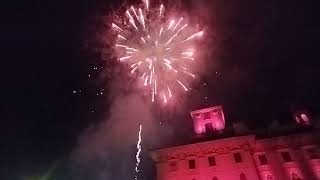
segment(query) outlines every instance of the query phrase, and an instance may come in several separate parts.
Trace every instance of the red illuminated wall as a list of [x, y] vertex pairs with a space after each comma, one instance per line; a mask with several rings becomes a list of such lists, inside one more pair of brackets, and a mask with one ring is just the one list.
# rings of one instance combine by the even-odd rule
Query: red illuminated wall
[[[256, 140], [254, 135], [228, 138], [169, 148], [158, 150], [153, 152], [153, 158], [156, 162], [157, 166], [157, 180], [212, 180], [215, 178], [225, 180], [240, 180], [245, 178], [248, 180], [320, 180], [320, 161], [319, 146], [313, 140], [314, 134], [300, 134], [288, 137], [281, 137]], [[209, 158], [214, 157], [215, 164], [210, 167]], [[195, 164], [194, 168], [190, 168], [189, 160], [194, 160]], [[241, 157], [241, 161], [236, 162], [235, 154]], [[310, 149], [315, 150], [316, 154], [308, 153]], [[284, 159], [283, 154], [289, 155]]]
[[[175, 147], [171, 147], [153, 151], [152, 157], [156, 163], [157, 173], [157, 180], [320, 180], [320, 155], [319, 146], [320, 132], [318, 128], [307, 133], [284, 136], [257, 139], [255, 135], [232, 137], [184, 145]], [[211, 125], [214, 132], [221, 132], [225, 126], [225, 121], [221, 105], [191, 112], [194, 126], [194, 133], [199, 134], [206, 133], [208, 123]], [[305, 118], [300, 115], [305, 113], [303, 113], [299, 113], [293, 117], [301, 116], [304, 124], [308, 117], [307, 113]]]

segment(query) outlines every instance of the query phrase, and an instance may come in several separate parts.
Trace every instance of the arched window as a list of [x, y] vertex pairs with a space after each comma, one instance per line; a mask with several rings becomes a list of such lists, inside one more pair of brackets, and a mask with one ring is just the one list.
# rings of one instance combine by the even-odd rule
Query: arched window
[[292, 176], [292, 180], [302, 180], [302, 179], [296, 172], [292, 172], [291, 174]]
[[272, 174], [271, 176], [270, 174], [266, 176], [266, 180], [273, 180]]
[[244, 173], [241, 173], [240, 176], [240, 180], [247, 180], [247, 179]]
[[215, 176], [213, 176], [212, 180], [217, 180], [219, 179]]
[[210, 134], [214, 133], [214, 131], [213, 124], [211, 123], [206, 123], [205, 126], [205, 130], [206, 134]]

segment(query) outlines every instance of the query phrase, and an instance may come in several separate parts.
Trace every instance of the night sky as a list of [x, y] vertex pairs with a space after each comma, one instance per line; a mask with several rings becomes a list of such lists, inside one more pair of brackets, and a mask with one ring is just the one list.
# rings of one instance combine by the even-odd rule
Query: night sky
[[[5, 9], [1, 29], [3, 31], [1, 41], [2, 56], [1, 77], [2, 81], [1, 92], [2, 101], [0, 135], [0, 177], [15, 179], [45, 172], [57, 162], [62, 175], [64, 171], [63, 167], [75, 147], [79, 136], [83, 130], [104, 120], [112, 102], [108, 100], [112, 77], [101, 76], [113, 68], [122, 68], [117, 64], [103, 60], [97, 49], [104, 45], [92, 42], [87, 43], [101, 27], [103, 21], [100, 17], [114, 7], [120, 6], [118, 1], [94, 0], [47, 1], [27, 1], [8, 4]], [[187, 99], [184, 110], [174, 117], [188, 117], [190, 110], [215, 105], [223, 105], [228, 122], [243, 121], [253, 128], [267, 125], [275, 120], [285, 123], [291, 119], [290, 115], [294, 110], [307, 109], [313, 117], [319, 117], [320, 111], [319, 35], [320, 30], [318, 6], [310, 1], [286, 0], [247, 0], [211, 1], [207, 0], [195, 1], [189, 0], [182, 3], [184, 8], [189, 9], [194, 8], [192, 12], [202, 12], [203, 19], [212, 36], [208, 50], [212, 55], [207, 60], [209, 65], [192, 91], [185, 95]], [[176, 126], [170, 128], [179, 130], [188, 127]], [[161, 120], [167, 119], [161, 115]]]

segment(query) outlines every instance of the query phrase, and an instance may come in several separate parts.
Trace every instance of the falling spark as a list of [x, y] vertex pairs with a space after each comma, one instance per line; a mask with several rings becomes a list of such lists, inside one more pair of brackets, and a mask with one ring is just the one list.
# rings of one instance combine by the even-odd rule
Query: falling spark
[[137, 14], [133, 6], [131, 6], [132, 11], [133, 11], [136, 18], [137, 19], [139, 19]]
[[136, 52], [140, 50], [138, 50], [133, 48], [129, 48], [129, 47], [125, 49], [129, 50], [136, 51]]
[[163, 63], [171, 70], [172, 70], [177, 73], [178, 71], [171, 66], [171, 65], [167, 63]]
[[141, 39], [146, 45], [146, 42], [144, 38], [142, 36]]
[[138, 29], [133, 18], [128, 10], [127, 9], [126, 13], [128, 16], [130, 20], [129, 20], [132, 25], [133, 25], [135, 29]]
[[126, 57], [122, 57], [118, 60], [122, 61], [128, 59], [132, 58], [130, 57], [132, 56], [124, 56]]
[[118, 31], [121, 32], [123, 31], [120, 27], [113, 23], [112, 24], [112, 28], [113, 28]]
[[165, 93], [163, 93], [163, 102], [166, 103], [167, 103], [167, 99]]
[[132, 48], [128, 47], [128, 46], [117, 44], [114, 45], [117, 47], [122, 47], [128, 50], [136, 51], [136, 52], [139, 50]]
[[196, 37], [201, 37], [203, 35], [203, 31], [201, 31], [199, 32], [194, 34], [183, 41], [183, 42], [187, 41]]
[[175, 20], [171, 20], [170, 24], [169, 25], [167, 30], [171, 30], [170, 29], [173, 25], [175, 22]]
[[[140, 161], [141, 163], [140, 154], [142, 149], [141, 145], [142, 139], [141, 134], [142, 130], [142, 126], [140, 123], [139, 128], [138, 139], [137, 144], [136, 148], [137, 146], [136, 161], [135, 172], [138, 173], [139, 171], [139, 167]], [[135, 176], [135, 179], [137, 179], [137, 173]]]
[[144, 77], [146, 73], [147, 72], [144, 72], [142, 78], [143, 80], [144, 78]]
[[161, 27], [159, 34], [159, 38], [161, 36], [163, 29], [163, 27]]
[[182, 71], [185, 73], [193, 77], [194, 79], [195, 75], [186, 71]]
[[159, 16], [161, 16], [163, 12], [164, 7], [162, 3], [160, 6]]
[[151, 84], [152, 83], [153, 75], [152, 71], [151, 70], [150, 75], [149, 84]]
[[182, 16], [174, 28], [173, 31], [175, 31], [178, 26], [183, 19], [183, 18]]
[[118, 47], [122, 47], [127, 48], [127, 46], [123, 45], [116, 44], [115, 46]]
[[184, 84], [178, 80], [176, 81], [183, 87], [185, 91], [189, 91], [188, 90]]
[[182, 30], [188, 25], [186, 24], [176, 32], [169, 40], [165, 45], [166, 47], [173, 39], [174, 38], [175, 38], [181, 30]]
[[135, 68], [131, 70], [131, 73], [134, 73], [135, 71], [138, 67], [139, 66], [135, 67]]
[[188, 52], [183, 52], [181, 53], [182, 55], [193, 56], [193, 52], [191, 51], [186, 51]]
[[153, 86], [152, 93], [152, 102], [154, 102], [155, 98], [155, 93], [154, 88]]
[[144, 84], [144, 86], [147, 86], [148, 78], [149, 78], [148, 75], [145, 79]]
[[[172, 13], [161, 4], [154, 8], [149, 4], [149, 0], [142, 0], [144, 5], [130, 6], [124, 12], [124, 16], [121, 16], [123, 22], [120, 24], [118, 19], [112, 23], [112, 29], [115, 30], [115, 53], [119, 60], [128, 64], [131, 73], [136, 73], [141, 79], [140, 83], [150, 90], [152, 102], [159, 100], [166, 103], [171, 99], [172, 94], [176, 95], [183, 91], [188, 91], [188, 87], [193, 80], [190, 76], [194, 78], [196, 75], [191, 73], [190, 69], [198, 61], [194, 61], [197, 50], [197, 44], [196, 39], [203, 37], [204, 31], [199, 30], [192, 24], [188, 24], [188, 14], [184, 17], [174, 18], [176, 17], [167, 17], [167, 14], [177, 14], [176, 12]], [[119, 23], [121, 26], [116, 25], [115, 22]]]
[[141, 8], [139, 8], [140, 18], [141, 21], [144, 28], [145, 30], [145, 22], [143, 14]]
[[183, 57], [181, 58], [193, 60], [195, 59], [191, 57]]
[[143, 0], [145, 1], [146, 9], [149, 10], [149, 0]]
[[168, 64], [171, 64], [171, 61], [167, 59], [164, 58], [163, 60]]
[[170, 89], [168, 85], [167, 87], [170, 99], [172, 96], [172, 94]]
[[118, 35], [118, 38], [125, 40], [127, 40], [124, 36], [120, 35]]

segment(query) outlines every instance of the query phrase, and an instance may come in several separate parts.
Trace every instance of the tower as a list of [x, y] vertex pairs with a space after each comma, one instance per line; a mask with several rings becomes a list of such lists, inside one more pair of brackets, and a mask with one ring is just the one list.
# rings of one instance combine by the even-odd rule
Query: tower
[[193, 120], [193, 124], [194, 132], [197, 134], [203, 134], [208, 133], [221, 132], [225, 127], [225, 120], [223, 111], [221, 106], [213, 106], [215, 107], [211, 107], [194, 111], [191, 112], [191, 116]]

